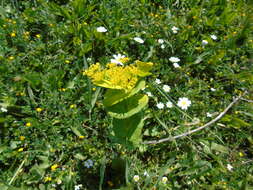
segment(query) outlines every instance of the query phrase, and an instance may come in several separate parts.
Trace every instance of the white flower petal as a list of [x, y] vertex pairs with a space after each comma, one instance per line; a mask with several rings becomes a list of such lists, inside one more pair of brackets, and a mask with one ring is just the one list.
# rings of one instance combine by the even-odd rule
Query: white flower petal
[[101, 26], [99, 27], [97, 27], [97, 32], [103, 33], [108, 31], [107, 30], [105, 27]]
[[155, 81], [155, 83], [160, 84], [161, 84], [161, 80], [157, 78]]
[[168, 108], [172, 108], [173, 106], [172, 102], [170, 101], [169, 100], [166, 104], [167, 109]]
[[166, 92], [170, 92], [171, 89], [170, 86], [166, 85], [163, 85], [163, 90]]
[[180, 59], [176, 57], [170, 57], [169, 60], [170, 62], [175, 63], [180, 62]]
[[144, 42], [144, 40], [139, 37], [134, 37], [136, 38], [132, 38], [137, 42], [143, 44]]
[[173, 66], [176, 68], [180, 68], [180, 65], [177, 63], [173, 63]]
[[204, 46], [208, 44], [208, 41], [206, 40], [202, 40], [202, 45]]
[[163, 109], [164, 108], [164, 104], [161, 102], [160, 102], [156, 105], [158, 109]]
[[215, 35], [210, 35], [211, 39], [216, 40], [219, 38]]

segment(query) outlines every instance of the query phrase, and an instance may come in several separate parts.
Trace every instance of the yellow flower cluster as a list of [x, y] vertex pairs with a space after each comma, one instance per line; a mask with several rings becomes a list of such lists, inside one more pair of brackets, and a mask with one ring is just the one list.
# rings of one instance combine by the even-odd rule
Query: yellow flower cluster
[[121, 90], [130, 91], [134, 88], [140, 77], [144, 77], [150, 75], [151, 73], [149, 72], [154, 64], [151, 62], [142, 62], [137, 60], [134, 64], [132, 64], [125, 66], [119, 66], [115, 63], [107, 63], [106, 68], [102, 68], [100, 64], [98, 63], [91, 65], [89, 69], [85, 70], [83, 74], [88, 76], [92, 81], [95, 85], [107, 88], [113, 89], [117, 89]]

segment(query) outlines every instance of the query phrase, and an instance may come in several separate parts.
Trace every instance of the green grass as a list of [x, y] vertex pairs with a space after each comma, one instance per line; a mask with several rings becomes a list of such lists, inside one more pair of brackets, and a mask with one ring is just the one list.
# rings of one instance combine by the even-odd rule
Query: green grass
[[[130, 0], [103, 1], [91, 0], [50, 0], [16, 1], [1, 0], [0, 5], [0, 185], [0, 190], [73, 190], [76, 185], [82, 184], [81, 189], [93, 190], [104, 189], [142, 189], [146, 190], [185, 189], [243, 189], [248, 190], [253, 189], [253, 108], [252, 104], [253, 80], [253, 18], [253, 6], [250, 0], [214, 0], [166, 1]], [[105, 90], [92, 84], [87, 77], [81, 73], [91, 65], [99, 61], [103, 66], [112, 59], [112, 55], [120, 53], [133, 60], [149, 61], [155, 64], [152, 75], [147, 78], [147, 84], [143, 92], [152, 92], [148, 105], [145, 109], [145, 121], [142, 140], [147, 141], [178, 135], [198, 127], [213, 119], [229, 105], [233, 100], [244, 92], [249, 92], [229, 110], [222, 119], [205, 129], [174, 141], [152, 145], [140, 144], [136, 150], [130, 150], [119, 144], [113, 142], [111, 137], [112, 119], [107, 113], [102, 103]], [[180, 97], [186, 97], [192, 102], [186, 111], [176, 106]], [[158, 109], [156, 105], [160, 102], [165, 104], [170, 100], [175, 104], [172, 108]], [[169, 60], [170, 56], [180, 58], [180, 68], [175, 68]], [[106, 27], [107, 32], [101, 34], [95, 30], [100, 26]], [[162, 88], [164, 84], [171, 86], [170, 92], [164, 92]], [[134, 36], [144, 39], [143, 44], [133, 41]], [[158, 39], [164, 39], [164, 48], [158, 43]], [[140, 179], [137, 183], [133, 179], [134, 175], [139, 175]], [[175, 35], [172, 30], [173, 25], [179, 29]], [[86, 167], [89, 159], [94, 163], [91, 167]], [[161, 80], [161, 84], [155, 85], [156, 78]], [[161, 182], [163, 177], [169, 178], [166, 183]], [[210, 35], [216, 35], [218, 40], [213, 40]], [[204, 46], [202, 40], [207, 40], [208, 44]], [[56, 170], [50, 167], [57, 163]], [[233, 167], [230, 172], [228, 163]], [[213, 116], [207, 118], [207, 112]], [[144, 175], [145, 170], [150, 176]]]

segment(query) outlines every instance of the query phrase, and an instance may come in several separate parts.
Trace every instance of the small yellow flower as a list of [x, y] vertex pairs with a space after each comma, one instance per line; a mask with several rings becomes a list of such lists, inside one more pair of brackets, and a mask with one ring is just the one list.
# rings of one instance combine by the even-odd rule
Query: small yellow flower
[[239, 156], [242, 157], [245, 155], [241, 152], [239, 152]]
[[24, 149], [25, 148], [20, 148], [19, 147], [18, 152], [22, 152]]
[[51, 26], [49, 27], [53, 27], [53, 24], [51, 23], [47, 25]]
[[38, 112], [41, 112], [42, 110], [42, 108], [38, 108], [40, 107], [36, 108], [37, 113]]
[[71, 62], [69, 60], [65, 60], [65, 63], [68, 64]]
[[19, 138], [22, 142], [25, 138], [25, 136], [20, 136]]
[[71, 110], [72, 109], [76, 108], [76, 104], [71, 104], [73, 105], [70, 105]]
[[52, 178], [47, 176], [47, 177], [44, 178], [44, 181], [47, 182], [52, 180]]
[[14, 56], [9, 56], [8, 58], [9, 60], [13, 60], [14, 58]]
[[55, 171], [58, 167], [58, 164], [55, 164], [51, 166], [51, 171]]
[[79, 139], [84, 139], [85, 137], [86, 136], [81, 136], [83, 135], [79, 136]]
[[59, 91], [65, 92], [67, 90], [64, 88], [60, 88]]
[[111, 187], [114, 185], [113, 182], [109, 181], [107, 181], [108, 185]]
[[13, 24], [16, 24], [16, 21], [12, 21]]
[[27, 124], [26, 122], [26, 126], [29, 127], [32, 125], [29, 121]]
[[36, 34], [37, 39], [38, 38], [41, 38], [41, 35], [40, 34]]
[[16, 37], [16, 33], [14, 32], [13, 32], [9, 35], [12, 37]]
[[93, 91], [96, 91], [96, 88], [92, 88]]

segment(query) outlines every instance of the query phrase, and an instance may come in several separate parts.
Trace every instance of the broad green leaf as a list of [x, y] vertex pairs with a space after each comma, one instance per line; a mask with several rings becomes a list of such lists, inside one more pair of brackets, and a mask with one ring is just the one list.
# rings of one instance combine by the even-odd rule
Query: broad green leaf
[[132, 96], [138, 92], [142, 89], [145, 88], [145, 82], [146, 81], [142, 80], [140, 81], [139, 81], [134, 89], [132, 89], [132, 91], [126, 93], [126, 92], [122, 90], [108, 89], [105, 94], [105, 98], [103, 102], [103, 103], [105, 107], [109, 107], [124, 100], [125, 99]]
[[132, 148], [136, 147], [141, 141], [141, 132], [143, 127], [144, 121], [143, 117], [143, 113], [138, 113], [134, 115], [133, 116], [126, 119], [113, 119], [113, 133], [112, 140], [118, 143], [122, 144], [131, 149]]
[[109, 115], [115, 118], [120, 119], [124, 119], [130, 117], [135, 114], [142, 110], [147, 104], [148, 102], [148, 97], [147, 95], [143, 95], [139, 94], [141, 95], [135, 95], [119, 103], [114, 105], [111, 107], [107, 108], [108, 112]]
[[212, 142], [211, 145], [211, 149], [217, 151], [221, 152], [222, 153], [229, 153], [228, 148], [222, 145]]

